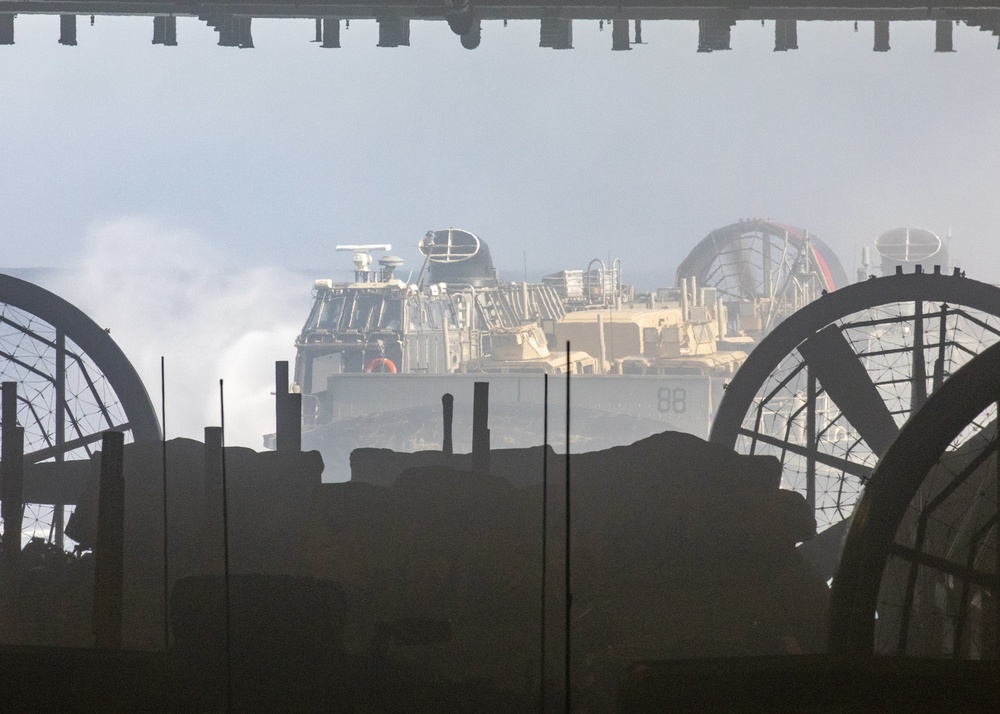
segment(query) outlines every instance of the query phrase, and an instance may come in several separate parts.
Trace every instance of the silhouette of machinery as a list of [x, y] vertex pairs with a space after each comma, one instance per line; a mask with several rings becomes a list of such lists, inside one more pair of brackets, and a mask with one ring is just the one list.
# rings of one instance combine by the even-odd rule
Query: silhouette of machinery
[[1000, 347], [997, 343], [948, 378], [902, 428], [876, 468], [855, 511], [832, 588], [829, 645], [832, 653], [863, 657], [880, 654], [972, 660], [998, 660], [1000, 588], [1000, 524], [998, 520], [997, 401], [1000, 396]]
[[829, 293], [787, 318], [760, 342], [729, 384], [713, 423], [710, 440], [746, 454], [774, 454], [783, 464], [785, 487], [803, 493], [815, 513], [820, 536], [806, 547], [838, 549], [848, 518], [881, 457], [895, 440], [903, 423], [962, 365], [1000, 340], [1000, 288], [955, 275], [917, 272], [870, 279]]
[[69, 504], [75, 485], [58, 482], [67, 469], [53, 465], [85, 460], [99, 447], [102, 433], [107, 430], [124, 431], [128, 442], [160, 438], [160, 426], [148, 394], [133, 366], [108, 334], [74, 305], [34, 284], [6, 275], [0, 277], [0, 380], [17, 384], [17, 423], [24, 428], [25, 502], [24, 532], [39, 536], [46, 532], [50, 540], [62, 546], [63, 504]]

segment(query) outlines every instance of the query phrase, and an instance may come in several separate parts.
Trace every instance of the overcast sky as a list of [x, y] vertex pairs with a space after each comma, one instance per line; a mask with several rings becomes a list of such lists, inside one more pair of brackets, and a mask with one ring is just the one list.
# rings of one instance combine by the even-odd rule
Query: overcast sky
[[808, 228], [836, 248], [850, 272], [858, 247], [889, 227], [908, 224], [955, 234], [955, 252], [986, 279], [1000, 279], [991, 248], [998, 223], [1000, 66], [995, 38], [972, 27], [957, 27], [954, 54], [934, 54], [934, 23], [893, 23], [891, 53], [874, 54], [872, 23], [799, 23], [797, 52], [773, 53], [773, 23], [741, 22], [733, 31], [732, 51], [698, 55], [696, 22], [645, 22], [641, 48], [612, 54], [610, 30], [577, 21], [572, 52], [538, 48], [538, 22], [485, 23], [481, 48], [465, 51], [444, 22], [413, 22], [410, 48], [378, 49], [375, 21], [351, 23], [340, 50], [319, 49], [309, 20], [253, 21], [254, 50], [217, 47], [217, 33], [193, 18], [178, 20], [178, 48], [151, 46], [151, 18], [79, 18], [79, 47], [58, 47], [58, 17], [21, 15], [16, 22], [17, 46], [0, 48], [0, 122], [3, 132], [0, 214], [3, 266], [73, 265], [80, 260], [88, 227], [125, 216], [152, 218], [166, 228], [196, 231], [235, 264], [305, 269], [324, 274], [347, 263], [331, 249], [338, 242], [391, 242], [414, 269], [416, 240], [428, 229], [459, 225], [487, 239], [500, 266], [520, 269], [525, 252], [532, 272], [574, 266], [610, 252], [632, 266], [673, 268], [709, 230], [747, 216], [762, 216]]
[[805, 227], [832, 245], [851, 274], [861, 247], [887, 228], [909, 224], [955, 235], [952, 251], [975, 278], [1000, 282], [995, 233], [1000, 222], [1000, 58], [994, 37], [970, 27], [955, 28], [955, 54], [934, 54], [934, 23], [893, 23], [890, 53], [874, 54], [872, 23], [799, 23], [797, 52], [774, 53], [774, 23], [743, 22], [733, 29], [732, 51], [698, 55], [696, 22], [645, 22], [642, 47], [613, 54], [610, 29], [577, 21], [572, 52], [538, 48], [538, 22], [485, 23], [479, 50], [466, 51], [444, 22], [413, 22], [410, 48], [379, 49], [375, 22], [353, 22], [337, 51], [316, 46], [312, 20], [253, 21], [254, 50], [217, 47], [217, 34], [197, 19], [178, 20], [178, 48], [151, 46], [152, 19], [98, 17], [94, 28], [81, 16], [77, 47], [58, 46], [58, 17], [21, 15], [16, 21], [16, 46], [0, 48], [0, 265], [66, 267], [72, 275], [58, 290], [108, 327], [156, 393], [161, 354], [192, 411], [181, 422], [193, 437], [215, 420], [217, 377], [246, 381], [246, 410], [264, 415], [243, 425], [239, 441], [256, 447], [268, 424], [273, 359], [294, 358], [292, 341], [308, 310], [310, 277], [345, 277], [350, 257], [333, 252], [335, 243], [390, 242], [412, 270], [420, 269], [415, 244], [428, 229], [463, 226], [489, 241], [497, 264], [517, 280], [525, 256], [531, 274], [584, 265], [593, 257], [622, 257], [626, 271], [671, 274], [690, 249], [711, 230], [751, 215]]

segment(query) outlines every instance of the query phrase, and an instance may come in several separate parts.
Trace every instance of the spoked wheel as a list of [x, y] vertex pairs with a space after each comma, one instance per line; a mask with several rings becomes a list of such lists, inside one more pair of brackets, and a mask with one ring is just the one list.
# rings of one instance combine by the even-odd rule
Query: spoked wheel
[[677, 270], [678, 285], [681, 279], [694, 278], [698, 286], [715, 288], [727, 306], [733, 327], [756, 337], [768, 332], [784, 319], [827, 291], [845, 286], [848, 282], [846, 274], [835, 255], [827, 246], [804, 230], [767, 221], [754, 219], [739, 222], [713, 231], [695, 246]]
[[[24, 429], [24, 466], [46, 462], [63, 462], [86, 459], [99, 447], [101, 435], [106, 430], [124, 431], [127, 441], [160, 439], [160, 429], [154, 408], [143, 385], [131, 364], [109, 335], [75, 306], [36, 285], [5, 275], [0, 275], [0, 380], [17, 383], [17, 421]], [[62, 547], [62, 526], [65, 503], [29, 503], [25, 505], [22, 537], [42, 537]]]
[[829, 642], [832, 652], [850, 655], [890, 654], [963, 659], [996, 659], [998, 655], [998, 627], [1000, 536], [998, 524], [997, 401], [1000, 397], [1000, 345], [995, 345], [962, 368], [936, 391], [904, 427], [879, 464], [856, 510], [833, 585]]
[[782, 461], [786, 487], [803, 493], [814, 510], [820, 532], [848, 517], [881, 455], [889, 448], [904, 421], [960, 367], [1000, 339], [1000, 288], [957, 276], [918, 273], [871, 279], [825, 295], [784, 321], [756, 347], [726, 390], [712, 428], [710, 440], [748, 454], [773, 454]]

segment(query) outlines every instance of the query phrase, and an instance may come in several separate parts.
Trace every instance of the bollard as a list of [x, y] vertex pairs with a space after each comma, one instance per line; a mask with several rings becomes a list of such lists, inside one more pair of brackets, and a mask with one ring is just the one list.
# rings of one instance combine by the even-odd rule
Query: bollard
[[449, 455], [453, 454], [453, 420], [454, 398], [452, 394], [447, 393], [442, 396], [443, 422], [443, 429], [444, 431], [442, 452]]

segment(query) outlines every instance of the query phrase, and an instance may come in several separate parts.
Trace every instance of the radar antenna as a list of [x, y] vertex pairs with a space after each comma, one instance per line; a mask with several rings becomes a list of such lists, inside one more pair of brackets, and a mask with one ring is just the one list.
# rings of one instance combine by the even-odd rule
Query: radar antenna
[[352, 244], [348, 245], [338, 245], [334, 248], [338, 251], [352, 251], [354, 254], [352, 259], [355, 266], [355, 278], [356, 282], [371, 282], [371, 276], [370, 267], [373, 261], [371, 253], [373, 251], [379, 250], [388, 252], [391, 248], [391, 244]]

